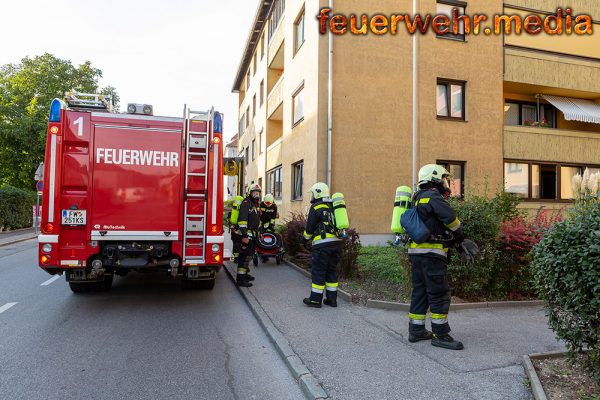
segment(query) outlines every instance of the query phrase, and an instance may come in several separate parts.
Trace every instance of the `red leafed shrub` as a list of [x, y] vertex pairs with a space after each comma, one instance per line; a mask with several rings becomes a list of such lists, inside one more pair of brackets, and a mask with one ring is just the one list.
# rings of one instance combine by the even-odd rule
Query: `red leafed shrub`
[[528, 218], [520, 216], [501, 223], [500, 250], [504, 255], [505, 268], [502, 268], [498, 277], [498, 281], [505, 285], [508, 292], [509, 300], [519, 295], [527, 295], [532, 294], [531, 281], [531, 272], [528, 266], [532, 260], [531, 252], [534, 246], [543, 239], [545, 234], [554, 224], [563, 220], [562, 210], [541, 210], [532, 218]]

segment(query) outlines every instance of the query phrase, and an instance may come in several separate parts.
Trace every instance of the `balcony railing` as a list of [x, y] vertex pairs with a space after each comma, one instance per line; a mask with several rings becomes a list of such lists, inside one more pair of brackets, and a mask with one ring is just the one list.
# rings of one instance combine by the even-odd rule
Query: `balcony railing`
[[564, 56], [525, 49], [506, 47], [505, 52], [505, 81], [549, 87], [600, 93], [600, 61], [591, 60]]
[[558, 161], [597, 164], [600, 151], [600, 132], [591, 132], [518, 126], [504, 126], [504, 158], [509, 159], [544, 161]]
[[269, 94], [267, 102], [267, 118], [271, 118], [275, 112], [276, 112], [283, 102], [283, 76], [275, 85]]

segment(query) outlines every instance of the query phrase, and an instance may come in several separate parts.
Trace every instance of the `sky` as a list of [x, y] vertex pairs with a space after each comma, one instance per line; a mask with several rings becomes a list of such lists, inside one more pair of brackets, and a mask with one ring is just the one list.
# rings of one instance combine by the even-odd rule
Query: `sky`
[[20, 0], [16, 1], [3, 1], [0, 17], [0, 65], [19, 62], [23, 57], [39, 55], [47, 52], [78, 65], [87, 60], [104, 73], [99, 86], [114, 86], [121, 98], [121, 110], [125, 109], [127, 102], [153, 104], [155, 115], [182, 116], [184, 103], [200, 111], [213, 106], [225, 115], [225, 136], [232, 137], [237, 127], [237, 95], [231, 92], [235, 76], [257, 7], [260, 0], [125, 0]]

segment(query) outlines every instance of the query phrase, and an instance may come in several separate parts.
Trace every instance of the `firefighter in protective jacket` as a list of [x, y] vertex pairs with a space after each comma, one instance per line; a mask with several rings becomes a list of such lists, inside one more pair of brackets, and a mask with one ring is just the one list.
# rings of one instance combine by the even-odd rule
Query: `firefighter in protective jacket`
[[255, 242], [258, 236], [258, 232], [260, 221], [260, 209], [261, 187], [256, 184], [252, 184], [248, 190], [247, 195], [240, 206], [238, 224], [241, 235], [240, 253], [238, 258], [238, 262], [236, 282], [237, 286], [251, 287], [254, 279], [249, 273], [250, 269], [249, 266], [255, 251]]
[[335, 224], [333, 203], [329, 198], [329, 187], [323, 183], [317, 183], [310, 188], [312, 198], [304, 235], [305, 239], [312, 240], [312, 253], [311, 257], [312, 269], [312, 287], [310, 297], [303, 299], [304, 304], [310, 307], [321, 308], [324, 293], [326, 293], [325, 304], [337, 308], [337, 292], [338, 286], [337, 267], [340, 260], [342, 241], [340, 233]]
[[274, 232], [276, 219], [279, 218], [278, 210], [277, 206], [274, 201], [274, 196], [271, 194], [266, 194], [260, 206], [261, 216], [261, 225], [264, 230]]
[[[458, 216], [446, 199], [450, 194], [448, 171], [440, 165], [430, 164], [421, 168], [419, 172], [419, 187], [412, 200], [412, 206], [417, 208], [417, 214], [431, 232], [430, 238], [424, 243], [409, 242], [408, 253], [412, 268], [412, 294], [409, 317], [409, 342], [432, 339], [432, 345], [453, 350], [463, 350], [463, 344], [453, 339], [449, 334], [448, 314], [450, 305], [450, 292], [447, 277], [448, 251], [450, 247], [457, 247], [468, 260], [472, 261], [478, 250], [474, 243], [464, 238]], [[432, 332], [426, 330], [425, 324], [427, 309], [430, 314]]]

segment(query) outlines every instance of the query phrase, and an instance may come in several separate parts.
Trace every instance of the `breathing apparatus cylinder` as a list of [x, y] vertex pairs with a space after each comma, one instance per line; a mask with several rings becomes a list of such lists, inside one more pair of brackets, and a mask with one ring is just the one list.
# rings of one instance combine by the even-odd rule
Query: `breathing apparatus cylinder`
[[409, 209], [412, 196], [412, 189], [407, 186], [401, 186], [396, 189], [396, 193], [394, 205], [393, 212], [391, 227], [391, 231], [396, 234], [401, 234], [406, 233], [400, 222], [401, 216]]
[[239, 216], [240, 207], [244, 199], [244, 198], [240, 196], [236, 196], [233, 203], [232, 208], [230, 222], [233, 225], [237, 225]]
[[349, 228], [349, 221], [345, 202], [343, 193], [336, 193], [332, 195], [331, 199], [333, 202], [333, 206], [336, 225], [337, 229], [344, 230]]

